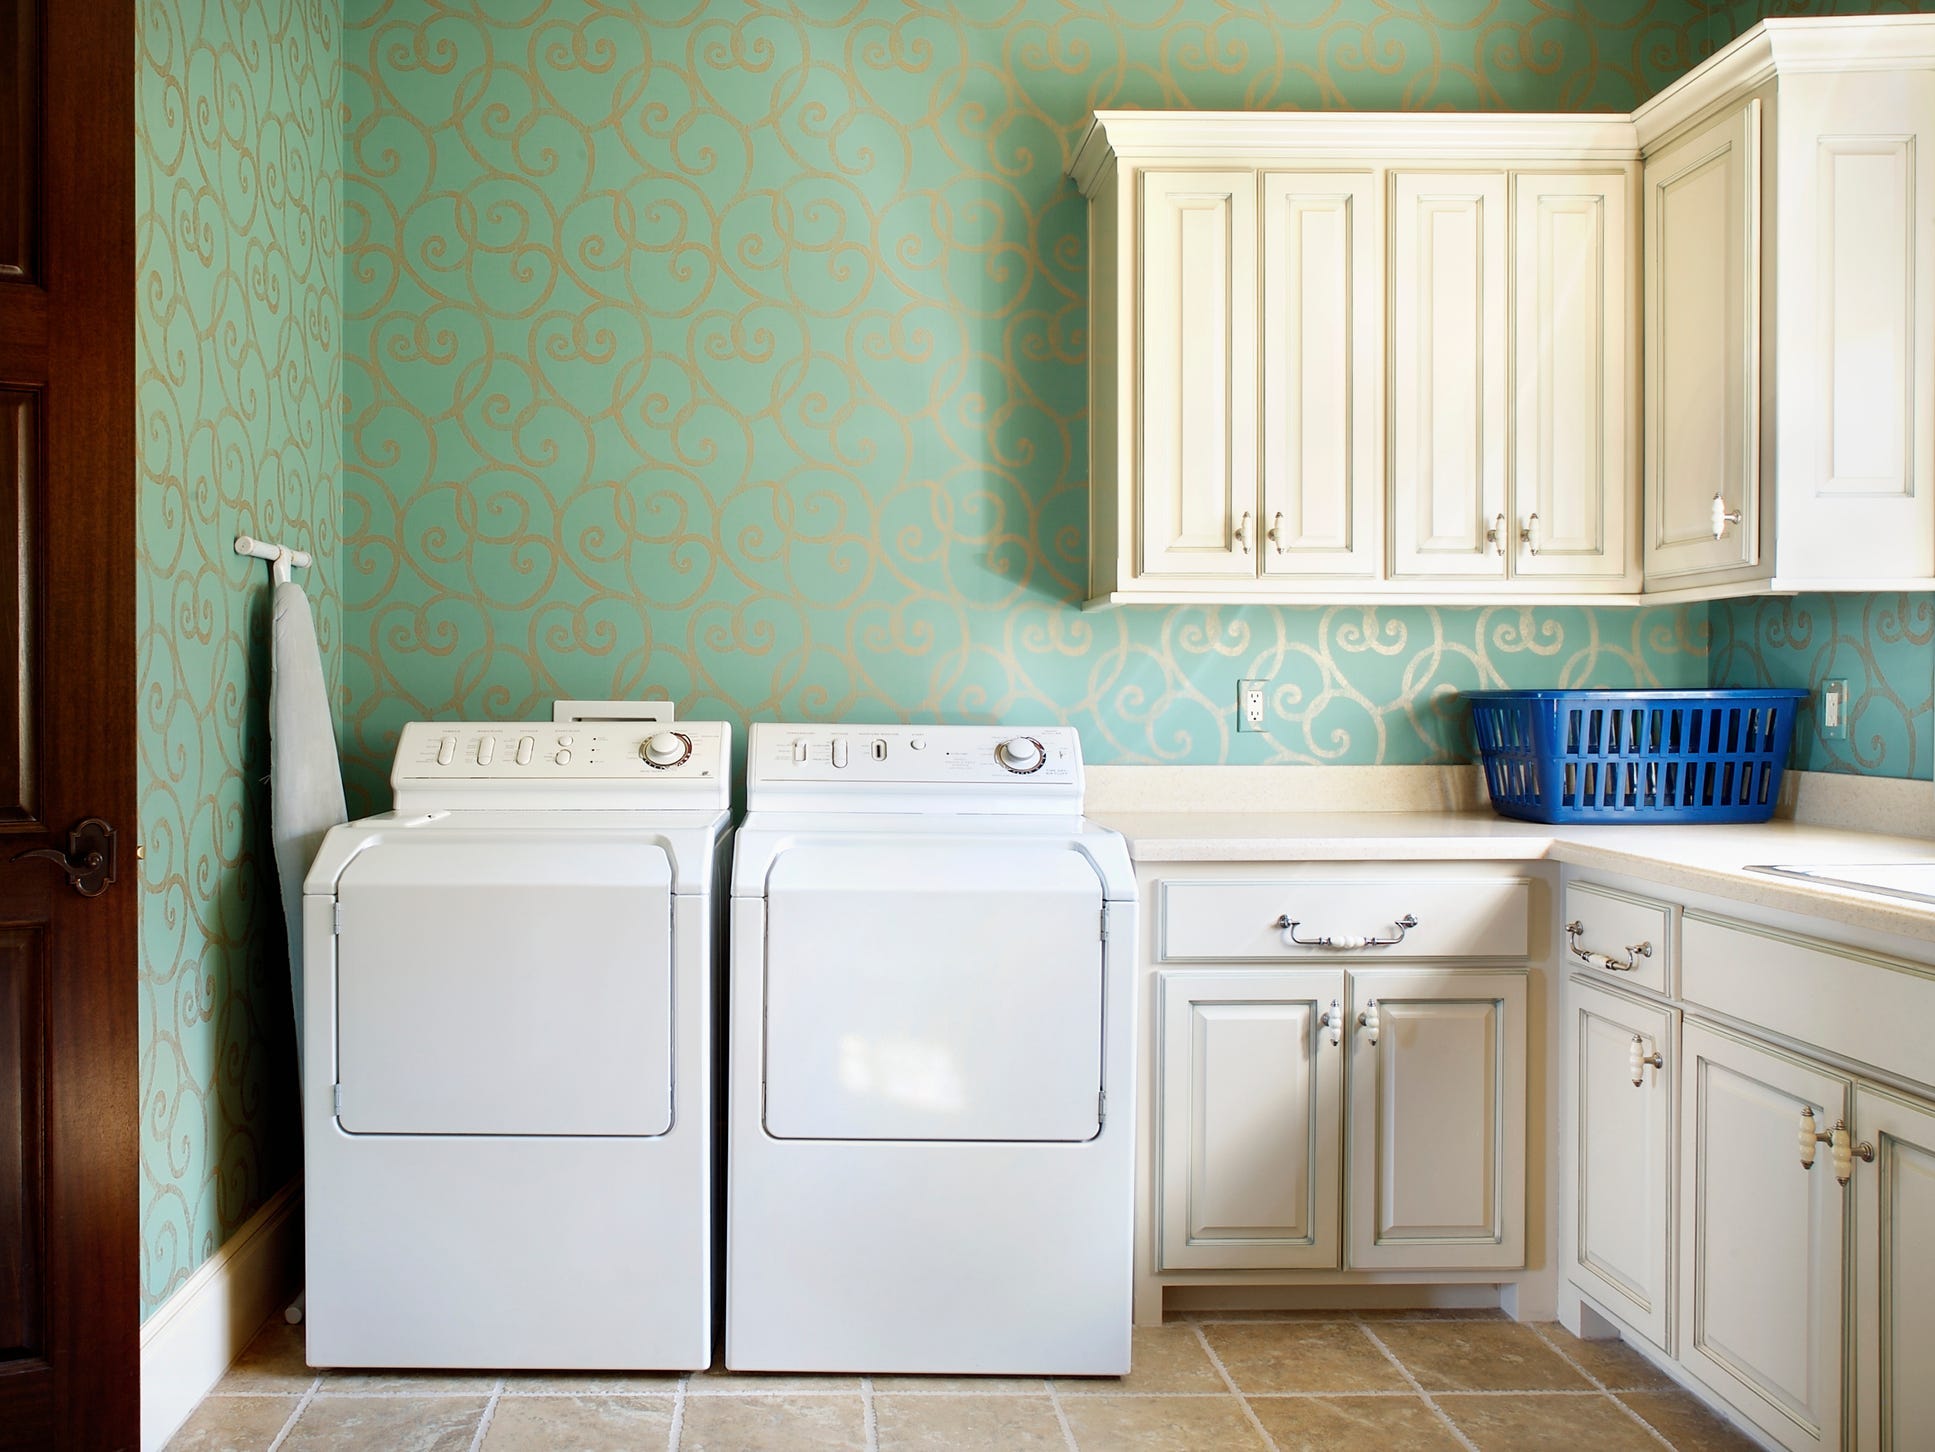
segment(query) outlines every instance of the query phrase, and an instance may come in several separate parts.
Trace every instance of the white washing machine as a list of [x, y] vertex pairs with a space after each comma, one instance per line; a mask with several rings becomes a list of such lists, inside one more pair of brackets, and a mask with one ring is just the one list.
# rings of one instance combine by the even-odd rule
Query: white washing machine
[[305, 883], [306, 954], [304, 1092], [308, 1360], [315, 1366], [700, 1369], [710, 1363], [713, 1294], [715, 950], [729, 822], [729, 727], [715, 723], [607, 723], [411, 724], [403, 730], [394, 766], [395, 811], [331, 830]]
[[1122, 838], [1083, 820], [1080, 745], [1073, 729], [759, 724], [751, 727], [747, 816], [735, 841], [731, 917], [725, 1358], [732, 1370], [1115, 1375], [1129, 1367], [1133, 1200], [1134, 877]]

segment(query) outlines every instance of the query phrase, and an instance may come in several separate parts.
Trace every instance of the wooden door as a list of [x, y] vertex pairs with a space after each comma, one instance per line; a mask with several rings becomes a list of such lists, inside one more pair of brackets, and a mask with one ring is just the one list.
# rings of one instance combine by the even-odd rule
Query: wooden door
[[1160, 1039], [1157, 1183], [1160, 1197], [1159, 1269], [1334, 1267], [1339, 1266], [1340, 1145], [1344, 976], [1340, 970], [1174, 970], [1158, 973]]
[[1756, 99], [1647, 158], [1643, 172], [1645, 578], [1649, 589], [1689, 586], [1748, 573], [1759, 557], [1760, 104]]
[[1519, 577], [1562, 578], [1570, 588], [1637, 588], [1628, 521], [1636, 515], [1637, 487], [1632, 475], [1634, 412], [1633, 347], [1635, 308], [1627, 172], [1568, 175], [1522, 174], [1514, 179], [1515, 383], [1512, 572]]
[[1883, 1452], [1905, 1452], [1925, 1444], [1935, 1423], [1935, 1304], [1935, 1106], [1858, 1085], [1854, 1093], [1853, 1139], [1873, 1147], [1874, 1160], [1853, 1163], [1851, 1212], [1855, 1222], [1855, 1447]]
[[1507, 334], [1505, 176], [1501, 173], [1405, 173], [1395, 173], [1391, 185], [1391, 487], [1393, 575], [1400, 578], [1503, 579], [1513, 533], [1506, 512], [1508, 425], [1506, 382]]
[[[0, 551], [9, 563], [0, 598], [0, 1010], [0, 1446], [129, 1447], [138, 1439], [137, 1144], [134, 563], [134, 18], [131, 0], [0, 0]], [[117, 828], [114, 884], [83, 897], [53, 860], [19, 853], [67, 850], [70, 828], [91, 817]]]
[[1524, 974], [1450, 970], [1368, 970], [1351, 974], [1347, 1143], [1349, 1147], [1346, 1265], [1354, 1269], [1520, 1267], [1525, 1264], [1526, 1042], [1526, 982]]
[[1565, 1268], [1571, 1280], [1662, 1349], [1671, 1352], [1669, 1317], [1673, 1099], [1675, 1069], [1674, 1014], [1669, 1008], [1623, 996], [1574, 976], [1565, 989], [1570, 1036], [1562, 1050], [1565, 1079], [1563, 1135], [1567, 1143], [1561, 1190], [1562, 1241], [1572, 1257]]
[[1256, 576], [1256, 279], [1255, 174], [1248, 171], [1150, 171], [1141, 177], [1139, 309], [1138, 572], [1140, 576], [1251, 580]]
[[1267, 173], [1261, 179], [1262, 235], [1262, 568], [1265, 576], [1313, 580], [1371, 580], [1382, 574], [1382, 319], [1378, 188], [1373, 173]]
[[1684, 1027], [1678, 1293], [1682, 1365], [1785, 1447], [1810, 1449], [1842, 1446], [1843, 1305], [1846, 1207], [1827, 1145], [1819, 1145], [1811, 1170], [1803, 1167], [1797, 1148], [1802, 1109], [1810, 1109], [1821, 1133], [1848, 1114], [1849, 1082], [1819, 1066], [1690, 1022]]

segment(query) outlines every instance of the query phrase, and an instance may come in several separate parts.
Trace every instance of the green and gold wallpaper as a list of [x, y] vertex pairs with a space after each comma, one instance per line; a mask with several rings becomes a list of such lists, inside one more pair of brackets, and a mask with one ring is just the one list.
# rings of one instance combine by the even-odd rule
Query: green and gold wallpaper
[[[345, 18], [344, 736], [355, 803], [377, 805], [396, 729], [412, 717], [545, 715], [554, 696], [669, 696], [689, 716], [1070, 721], [1095, 760], [1109, 762], [1421, 762], [1464, 754], [1463, 730], [1441, 708], [1448, 691], [1483, 684], [1705, 682], [1703, 610], [1079, 609], [1085, 558], [1086, 216], [1062, 168], [1096, 107], [1629, 109], [1702, 55], [1724, 19], [1680, 0], [1489, 0], [1453, 7], [1380, 0], [1171, 0], [1167, 3], [1001, 0], [983, 4], [842, 3], [348, 0]], [[1274, 734], [1234, 734], [1234, 683], [1246, 675], [1274, 683]]]
[[317, 565], [299, 574], [314, 603], [331, 679], [337, 678], [342, 626], [336, 579], [340, 517], [339, 5], [336, 0], [145, 0], [137, 7], [138, 381], [138, 618], [142, 873], [140, 995], [142, 1314], [163, 1302], [299, 1165], [285, 939], [267, 825], [268, 567], [232, 553], [238, 532], [288, 541], [315, 552]]

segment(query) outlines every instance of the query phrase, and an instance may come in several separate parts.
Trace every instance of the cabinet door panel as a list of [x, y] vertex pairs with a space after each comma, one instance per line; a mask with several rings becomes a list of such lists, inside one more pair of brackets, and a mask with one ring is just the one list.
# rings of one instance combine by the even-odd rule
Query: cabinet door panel
[[1856, 1224], [1856, 1447], [1898, 1452], [1924, 1446], [1935, 1423], [1935, 1310], [1935, 1109], [1857, 1087], [1852, 1124], [1856, 1139], [1874, 1145], [1876, 1160], [1854, 1165], [1852, 1213]]
[[1160, 1120], [1157, 1175], [1160, 1197], [1159, 1268], [1334, 1268], [1338, 1265], [1342, 1051], [1320, 1019], [1336, 1004], [1340, 1015], [1345, 983], [1339, 970], [1247, 972], [1165, 971], [1158, 974]]
[[[1760, 103], [1755, 100], [1647, 159], [1644, 170], [1645, 402], [1644, 414], [1645, 574], [1649, 588], [1696, 585], [1703, 576], [1751, 567], [1759, 558], [1759, 167]], [[1714, 538], [1712, 504], [1717, 493], [1725, 510], [1743, 516]]]
[[1517, 1267], [1524, 1264], [1525, 980], [1521, 974], [1375, 970], [1351, 974], [1350, 1150], [1347, 1264], [1355, 1268]]
[[1501, 578], [1505, 573], [1507, 411], [1505, 362], [1507, 336], [1505, 178], [1497, 174], [1399, 173], [1392, 182], [1392, 535], [1396, 576]]
[[1841, 1443], [1842, 1309], [1846, 1208], [1826, 1144], [1820, 1146], [1812, 1170], [1801, 1168], [1797, 1146], [1801, 1109], [1809, 1106], [1823, 1132], [1848, 1113], [1849, 1083], [1823, 1069], [1690, 1023], [1682, 1036], [1686, 1083], [1682, 1104], [1679, 1302], [1683, 1312], [1682, 1363], [1785, 1447], [1828, 1448]]
[[[1561, 1213], [1572, 1258], [1567, 1269], [1571, 1279], [1663, 1349], [1670, 1350], [1669, 1315], [1673, 1092], [1676, 1055], [1673, 1011], [1614, 994], [1576, 977], [1566, 987], [1571, 1039], [1565, 1051], [1568, 1155], [1562, 1161], [1571, 1177], [1561, 1191]], [[1637, 1037], [1643, 1059], [1657, 1053], [1664, 1063], [1657, 1068], [1642, 1062], [1637, 1085], [1631, 1069], [1632, 1047]]]
[[1141, 343], [1140, 347], [1139, 570], [1142, 575], [1253, 578], [1256, 572], [1256, 281], [1255, 174], [1248, 172], [1149, 172], [1142, 177]]
[[1263, 176], [1262, 478], [1265, 531], [1262, 559], [1265, 575], [1374, 579], [1381, 569], [1379, 526], [1381, 411], [1377, 188], [1370, 173], [1268, 173]]
[[1782, 79], [1779, 306], [1779, 576], [1802, 578], [1924, 577], [1935, 573], [1935, 74], [1917, 71], [1863, 75], [1857, 87], [1837, 75], [1805, 75]]
[[1622, 580], [1628, 575], [1627, 519], [1631, 510], [1629, 370], [1632, 312], [1626, 175], [1554, 176], [1526, 174], [1515, 180], [1516, 379], [1513, 573], [1524, 576]]

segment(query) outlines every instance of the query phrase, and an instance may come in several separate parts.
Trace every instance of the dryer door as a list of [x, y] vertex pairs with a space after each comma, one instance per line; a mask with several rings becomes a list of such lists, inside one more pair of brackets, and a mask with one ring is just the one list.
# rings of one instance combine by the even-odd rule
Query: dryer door
[[340, 878], [336, 964], [339, 1121], [351, 1133], [634, 1136], [665, 1134], [672, 1122], [670, 864], [664, 851], [649, 843], [510, 839], [386, 842], [354, 858]]
[[768, 877], [764, 1124], [775, 1137], [854, 1140], [1085, 1141], [1099, 1133], [1103, 996], [1101, 881], [1090, 862], [1064, 843], [952, 843], [899, 839], [887, 843], [802, 845], [781, 854]]

